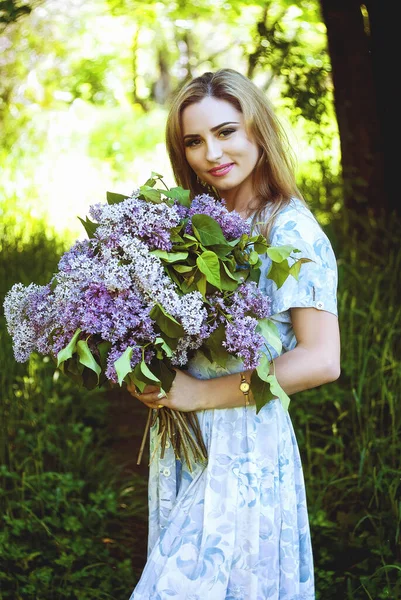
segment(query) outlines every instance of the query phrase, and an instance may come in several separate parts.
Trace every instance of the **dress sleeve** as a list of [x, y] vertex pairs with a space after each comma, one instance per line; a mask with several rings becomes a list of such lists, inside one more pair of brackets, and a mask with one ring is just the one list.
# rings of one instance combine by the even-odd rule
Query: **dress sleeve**
[[278, 290], [276, 284], [267, 277], [271, 262], [267, 257], [263, 261], [260, 286], [272, 300], [272, 315], [277, 315], [295, 307], [313, 307], [319, 310], [323, 310], [337, 315], [337, 285], [338, 279], [336, 259], [330, 241], [309, 209], [299, 200], [292, 200], [289, 206], [284, 209], [277, 217], [271, 233], [270, 240], [271, 246], [290, 245], [301, 251], [292, 255], [297, 258], [310, 258], [313, 262], [302, 263], [297, 281], [291, 274]]

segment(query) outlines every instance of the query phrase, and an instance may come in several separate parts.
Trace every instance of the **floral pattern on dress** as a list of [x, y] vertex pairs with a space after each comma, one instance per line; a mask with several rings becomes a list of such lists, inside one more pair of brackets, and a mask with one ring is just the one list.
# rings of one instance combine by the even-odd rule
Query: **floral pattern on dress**
[[[312, 549], [301, 460], [289, 413], [284, 411], [279, 399], [273, 399], [257, 414], [254, 406], [200, 411], [198, 415], [209, 458], [206, 466], [196, 465], [192, 474], [185, 464], [177, 461], [169, 443], [162, 460], [158, 450], [150, 463], [149, 482], [149, 524], [148, 559], [139, 582], [130, 596], [130, 600], [310, 600], [315, 599]], [[315, 261], [302, 266], [298, 281], [290, 277], [280, 289], [265, 277], [271, 263], [267, 256], [262, 257], [262, 274], [259, 285], [272, 297], [274, 316], [283, 344], [283, 353], [297, 345], [290, 318], [290, 307], [313, 307], [336, 314], [337, 272], [336, 261], [329, 240], [309, 210], [301, 201], [294, 199], [277, 217], [271, 236], [271, 245], [290, 244], [302, 251], [296, 257], [305, 256]], [[242, 362], [232, 358], [225, 369], [209, 361], [200, 351], [187, 368], [193, 376], [204, 379], [241, 372]], [[158, 439], [155, 426], [151, 432], [150, 453], [151, 457]]]

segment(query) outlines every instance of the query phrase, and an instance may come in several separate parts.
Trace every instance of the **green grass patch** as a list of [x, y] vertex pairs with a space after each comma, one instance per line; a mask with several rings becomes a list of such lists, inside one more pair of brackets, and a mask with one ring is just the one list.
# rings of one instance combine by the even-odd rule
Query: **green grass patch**
[[401, 385], [401, 304], [399, 281], [401, 253], [397, 243], [401, 223], [396, 218], [372, 224], [362, 217], [350, 220], [342, 213], [342, 224], [335, 223], [331, 233], [339, 265], [339, 313], [342, 343], [342, 375], [338, 381], [304, 393], [293, 398], [291, 412], [303, 456], [316, 568], [317, 598], [322, 600], [353, 599], [379, 600], [387, 598], [394, 600], [401, 597], [401, 547], [400, 543], [401, 509], [400, 451], [401, 425], [400, 397]]
[[[5, 320], [2, 316], [0, 327], [0, 429], [0, 512], [1, 516], [0, 539], [0, 596], [2, 600], [121, 599], [132, 589], [138, 576], [133, 567], [136, 539], [132, 532], [133, 520], [146, 522], [146, 482], [137, 475], [124, 473], [113, 460], [110, 449], [112, 442], [108, 425], [110, 400], [106, 392], [81, 390], [57, 372], [49, 359], [34, 355], [26, 365], [14, 362], [10, 338], [5, 330]], [[25, 228], [13, 217], [6, 218], [1, 251], [0, 271], [2, 284], [1, 299], [15, 281], [46, 283], [55, 269], [65, 244], [52, 235], [41, 221], [35, 221], [26, 216]]]

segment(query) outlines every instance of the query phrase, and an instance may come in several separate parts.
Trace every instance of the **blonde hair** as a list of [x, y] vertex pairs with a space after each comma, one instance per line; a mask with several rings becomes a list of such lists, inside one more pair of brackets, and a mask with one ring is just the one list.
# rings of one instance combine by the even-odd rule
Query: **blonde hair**
[[262, 229], [262, 233], [268, 237], [276, 216], [283, 207], [287, 205], [292, 197], [296, 197], [303, 201], [302, 196], [296, 184], [294, 169], [294, 158], [285, 132], [265, 94], [249, 79], [233, 69], [221, 69], [213, 73], [207, 72], [184, 85], [173, 100], [168, 115], [166, 127], [166, 145], [175, 178], [178, 185], [190, 190], [192, 197], [205, 192], [195, 173], [186, 160], [182, 126], [182, 113], [186, 107], [209, 97], [227, 101], [243, 114], [247, 131], [254, 139], [260, 150], [260, 156], [253, 173], [255, 196], [252, 200], [255, 204], [249, 207], [255, 211], [253, 215], [253, 226], [262, 218], [262, 213], [268, 203], [272, 203], [272, 209], [269, 214], [269, 218]]

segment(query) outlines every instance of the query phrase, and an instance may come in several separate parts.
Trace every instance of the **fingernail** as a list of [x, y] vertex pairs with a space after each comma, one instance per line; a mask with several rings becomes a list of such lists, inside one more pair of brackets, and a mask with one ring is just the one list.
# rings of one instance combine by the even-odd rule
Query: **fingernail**
[[165, 398], [166, 396], [165, 392], [161, 391], [157, 396], [159, 400], [160, 399]]

